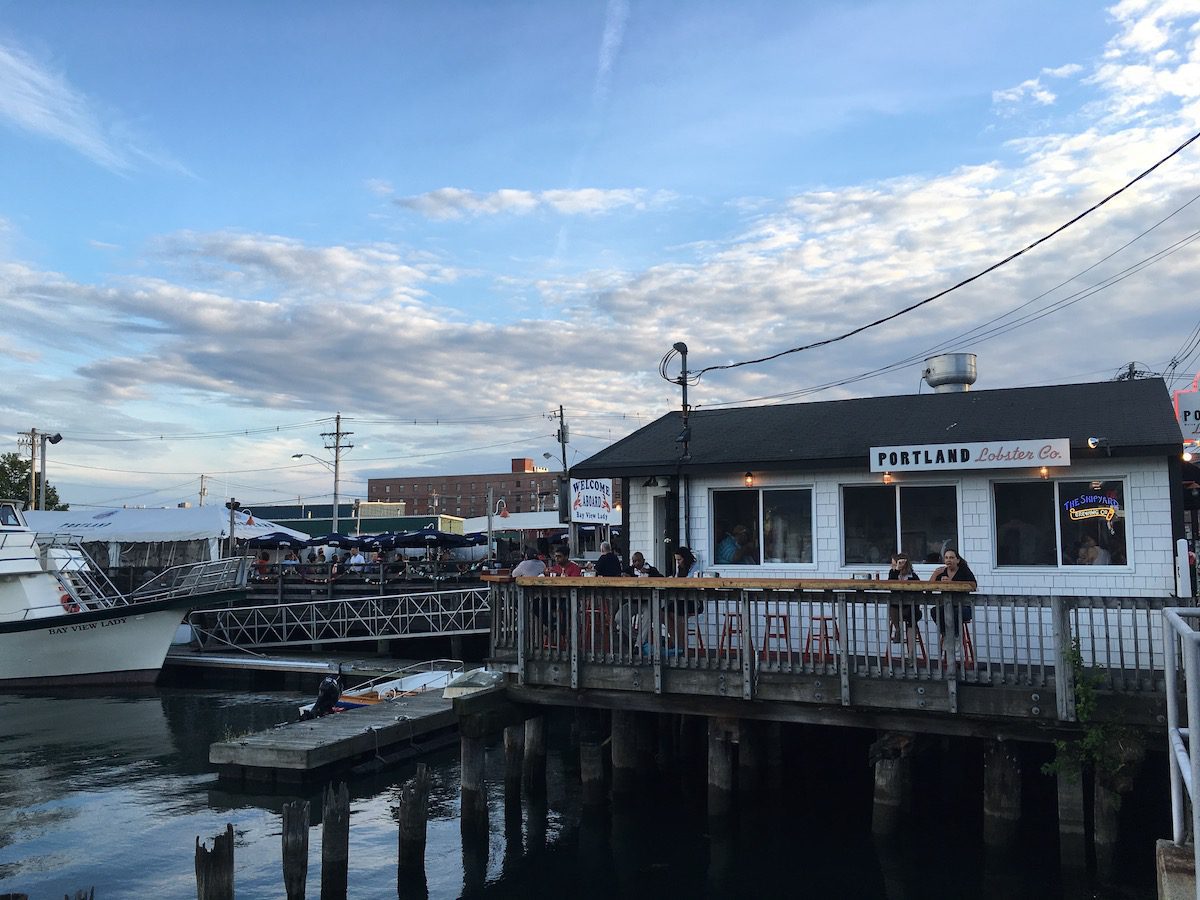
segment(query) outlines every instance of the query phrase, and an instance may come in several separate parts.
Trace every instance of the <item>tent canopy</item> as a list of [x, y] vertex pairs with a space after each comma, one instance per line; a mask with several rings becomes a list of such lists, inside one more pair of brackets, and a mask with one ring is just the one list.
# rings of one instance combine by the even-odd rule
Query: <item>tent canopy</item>
[[[201, 540], [228, 537], [229, 511], [221, 507], [198, 507], [191, 508], [87, 510], [79, 511], [26, 511], [24, 515], [31, 529], [43, 533], [71, 534], [85, 541], [136, 543]], [[273, 532], [285, 532], [304, 542], [308, 538], [306, 534], [242, 512], [235, 512], [235, 537], [239, 540], [253, 538]]]

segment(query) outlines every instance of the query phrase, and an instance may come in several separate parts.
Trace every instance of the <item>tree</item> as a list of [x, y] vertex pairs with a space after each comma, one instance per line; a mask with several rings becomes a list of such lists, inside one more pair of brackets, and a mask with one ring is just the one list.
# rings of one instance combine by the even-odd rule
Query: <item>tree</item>
[[[18, 500], [28, 497], [31, 461], [15, 452], [0, 454], [0, 498]], [[57, 492], [53, 485], [47, 482], [46, 487], [46, 508], [53, 510], [67, 510], [69, 506], [60, 502]], [[41, 473], [39, 473], [35, 485], [35, 498], [41, 484]]]

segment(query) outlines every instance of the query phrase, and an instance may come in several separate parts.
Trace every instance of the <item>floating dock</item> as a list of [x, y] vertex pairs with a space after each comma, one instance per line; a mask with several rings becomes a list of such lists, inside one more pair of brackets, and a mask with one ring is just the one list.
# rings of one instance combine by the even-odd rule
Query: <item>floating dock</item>
[[307, 721], [284, 724], [268, 730], [210, 745], [209, 762], [217, 766], [219, 777], [224, 784], [248, 787], [288, 787], [329, 777], [334, 772], [377, 764], [392, 764], [436, 749], [455, 739], [458, 724], [451, 703], [439, 690], [416, 694]]

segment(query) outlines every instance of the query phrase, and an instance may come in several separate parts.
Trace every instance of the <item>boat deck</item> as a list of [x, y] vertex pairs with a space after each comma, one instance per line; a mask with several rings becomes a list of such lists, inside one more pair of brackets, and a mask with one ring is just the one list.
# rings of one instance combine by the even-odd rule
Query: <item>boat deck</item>
[[443, 699], [440, 689], [417, 694], [308, 721], [292, 723], [210, 745], [209, 762], [217, 766], [220, 779], [227, 783], [287, 786], [328, 777], [333, 772], [375, 762], [389, 764], [438, 748], [454, 738], [457, 723], [450, 699]]

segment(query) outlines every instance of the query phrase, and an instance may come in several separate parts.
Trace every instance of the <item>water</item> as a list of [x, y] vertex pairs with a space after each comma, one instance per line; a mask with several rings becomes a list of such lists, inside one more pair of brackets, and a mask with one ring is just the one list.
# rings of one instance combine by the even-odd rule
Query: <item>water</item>
[[[485, 846], [464, 852], [458, 817], [458, 757], [454, 750], [433, 756], [426, 885], [429, 897], [573, 895], [588, 898], [641, 895], [837, 897], [841, 898], [994, 897], [1153, 897], [1153, 839], [1169, 828], [1153, 764], [1122, 825], [1132, 835], [1114, 887], [1101, 890], [1059, 875], [1052, 784], [1025, 762], [1025, 820], [1013, 850], [1000, 856], [983, 852], [980, 839], [978, 746], [964, 743], [960, 753], [935, 749], [918, 757], [914, 811], [899, 840], [881, 845], [870, 838], [871, 779], [865, 752], [869, 731], [790, 728], [784, 757], [794, 769], [782, 794], [742, 802], [739, 814], [724, 827], [711, 830], [704, 813], [702, 760], [648, 786], [634, 809], [584, 814], [569, 752], [551, 752], [546, 806], [504, 806], [501, 751], [489, 753], [489, 830]], [[207, 761], [209, 743], [291, 719], [306, 693], [166, 690], [89, 696], [0, 695], [0, 892], [26, 892], [34, 900], [52, 900], [94, 885], [98, 900], [195, 897], [194, 850], [196, 837], [207, 842], [233, 822], [238, 897], [281, 897], [280, 808], [292, 797], [234, 794], [220, 788]], [[351, 782], [350, 895], [354, 899], [396, 897], [397, 797], [411, 767]], [[309, 897], [320, 895], [320, 827], [310, 833]], [[320, 797], [313, 792], [313, 819], [319, 819]]]

